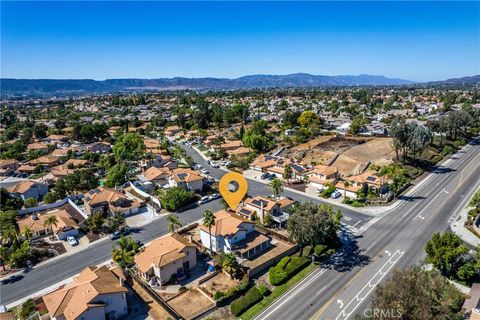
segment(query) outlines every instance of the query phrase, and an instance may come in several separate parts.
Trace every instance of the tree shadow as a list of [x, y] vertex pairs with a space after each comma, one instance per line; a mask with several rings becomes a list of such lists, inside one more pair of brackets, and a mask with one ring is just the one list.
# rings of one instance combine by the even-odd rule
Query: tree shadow
[[421, 196], [412, 196], [402, 195], [397, 198], [400, 200], [406, 201], [408, 202], [412, 202], [416, 200], [426, 199], [425, 197]]
[[452, 168], [446, 167], [442, 165], [435, 165], [427, 168], [426, 167], [426, 171], [437, 174], [443, 174], [455, 171], [457, 171], [457, 170]]

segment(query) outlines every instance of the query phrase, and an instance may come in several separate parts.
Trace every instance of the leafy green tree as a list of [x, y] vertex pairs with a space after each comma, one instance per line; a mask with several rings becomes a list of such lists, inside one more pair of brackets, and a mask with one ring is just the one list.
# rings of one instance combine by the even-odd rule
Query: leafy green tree
[[288, 221], [287, 228], [289, 236], [292, 240], [296, 241], [302, 250], [304, 246], [309, 245], [314, 246], [318, 244], [332, 244], [337, 243], [338, 240], [337, 233], [340, 227], [340, 222], [342, 215], [339, 209], [335, 211], [331, 205], [320, 204], [320, 205], [308, 202], [296, 206]]
[[118, 138], [113, 148], [113, 152], [117, 161], [135, 161], [141, 158], [145, 151], [145, 147], [143, 139], [141, 136], [135, 133], [126, 133]]
[[57, 198], [57, 194], [54, 192], [47, 192], [44, 196], [43, 201], [47, 204], [55, 203], [58, 199]]
[[179, 216], [173, 215], [171, 215], [167, 217], [168, 227], [169, 232], [174, 233], [179, 230], [177, 229], [182, 226], [178, 217]]
[[37, 123], [33, 128], [33, 134], [34, 134], [36, 138], [42, 139], [48, 136], [47, 135], [48, 128], [45, 124], [41, 123]]
[[31, 239], [33, 237], [33, 233], [32, 229], [27, 226], [25, 226], [21, 231], [21, 235], [25, 237], [27, 241]]
[[320, 116], [314, 112], [312, 111], [304, 111], [298, 118], [298, 123], [303, 127], [310, 128], [315, 126], [319, 126], [322, 124], [322, 120]]
[[235, 273], [236, 274], [240, 267], [238, 262], [234, 253], [230, 252], [223, 255], [222, 259], [222, 263], [221, 265], [222, 269], [232, 277]]
[[463, 257], [468, 253], [468, 249], [460, 237], [453, 233], [449, 232], [444, 233], [443, 235], [436, 231], [426, 245], [425, 249], [427, 256], [426, 262], [430, 263], [444, 275], [448, 277], [456, 274], [458, 270], [463, 264]]
[[122, 162], [118, 163], [112, 167], [107, 171], [107, 175], [104, 183], [108, 187], [115, 187], [124, 184], [127, 180], [127, 172], [128, 168], [126, 164], [127, 163]]
[[166, 209], [170, 211], [175, 211], [186, 205], [191, 202], [195, 199], [195, 195], [193, 193], [186, 190], [180, 187], [174, 187], [168, 189], [165, 193], [161, 200], [162, 206]]
[[16, 220], [17, 212], [13, 210], [8, 210], [10, 211], [0, 211], [0, 234], [3, 234], [4, 230], [8, 228], [15, 228], [16, 224]]
[[356, 134], [360, 132], [363, 127], [367, 124], [367, 120], [365, 119], [363, 115], [358, 115], [353, 118], [353, 119], [350, 126], [349, 133], [354, 134]]
[[97, 233], [100, 228], [102, 227], [105, 220], [102, 214], [100, 213], [95, 213], [91, 215], [90, 215], [85, 222], [87, 229], [94, 233]]
[[[393, 310], [396, 319], [415, 320], [435, 319], [442, 320], [463, 319], [462, 307], [464, 299], [464, 295], [436, 271], [431, 272], [423, 270], [417, 266], [404, 271], [394, 270], [392, 277], [379, 285], [373, 295], [371, 310]], [[389, 316], [380, 313], [374, 314], [367, 314], [363, 319], [372, 319], [377, 320], [392, 319], [391, 315]]]
[[122, 237], [117, 241], [118, 247], [113, 249], [112, 254], [112, 260], [115, 261], [124, 271], [129, 265], [133, 264], [135, 255], [138, 251], [140, 246], [133, 238], [129, 237]]
[[36, 207], [38, 204], [38, 200], [35, 198], [28, 198], [25, 202], [24, 204], [25, 208], [29, 208]]
[[31, 316], [36, 312], [36, 307], [35, 303], [33, 299], [28, 299], [20, 306], [19, 315], [20, 319], [25, 320], [23, 319], [27, 319]]
[[474, 207], [478, 209], [480, 209], [480, 190], [477, 190], [473, 197], [471, 199], [469, 203], [469, 206]]
[[283, 184], [281, 180], [277, 178], [274, 178], [269, 184], [270, 187], [275, 198], [278, 198], [281, 193], [283, 190], [284, 189]]
[[290, 164], [286, 164], [284, 167], [284, 171], [282, 177], [286, 180], [288, 181], [292, 176], [292, 174], [293, 172]]
[[212, 246], [213, 248], [212, 239], [211, 227], [215, 226], [215, 216], [213, 212], [211, 210], [207, 209], [204, 214], [203, 217], [203, 225], [208, 228], [209, 231], [210, 243], [209, 249], [211, 254], [213, 254], [213, 253]]
[[18, 210], [22, 208], [24, 203], [24, 201], [20, 198], [15, 197], [10, 194], [5, 188], [0, 188], [0, 200], [1, 210], [3, 211]]

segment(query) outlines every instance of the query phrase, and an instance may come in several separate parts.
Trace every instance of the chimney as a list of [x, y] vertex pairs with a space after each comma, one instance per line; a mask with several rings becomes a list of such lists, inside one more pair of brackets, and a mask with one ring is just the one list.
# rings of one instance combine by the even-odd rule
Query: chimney
[[192, 243], [193, 243], [193, 235], [189, 234], [188, 237], [189, 242]]

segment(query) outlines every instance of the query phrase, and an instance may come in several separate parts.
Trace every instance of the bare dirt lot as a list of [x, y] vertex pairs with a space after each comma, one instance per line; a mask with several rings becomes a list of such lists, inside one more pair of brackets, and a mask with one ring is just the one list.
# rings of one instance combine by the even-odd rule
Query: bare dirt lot
[[167, 303], [185, 319], [190, 319], [194, 317], [202, 311], [207, 309], [215, 304], [201, 293], [197, 290], [193, 289], [185, 292], [174, 298]]
[[214, 295], [216, 291], [221, 291], [225, 292], [229, 289], [239, 284], [239, 281], [232, 279], [228, 276], [222, 272], [221, 272], [216, 275], [201, 285], [212, 297]]
[[[369, 137], [347, 137], [323, 136], [294, 147], [287, 151], [286, 156], [297, 159], [301, 159], [304, 163], [313, 165], [320, 164], [326, 165], [330, 164], [337, 166], [341, 175], [346, 176], [359, 173], [370, 162], [382, 165], [391, 163], [395, 155], [394, 151], [391, 145], [391, 138]], [[335, 159], [337, 153], [338, 157]]]

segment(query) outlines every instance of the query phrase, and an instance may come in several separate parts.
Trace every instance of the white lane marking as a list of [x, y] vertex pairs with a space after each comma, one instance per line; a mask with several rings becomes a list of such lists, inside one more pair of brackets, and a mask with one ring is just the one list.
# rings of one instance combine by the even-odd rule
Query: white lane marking
[[451, 223], [455, 220], [456, 217], [459, 212], [458, 211], [464, 208], [465, 204], [465, 202], [470, 200], [471, 195], [476, 191], [480, 183], [480, 181], [479, 181], [466, 196], [465, 196], [460, 204], [451, 216], [449, 217], [448, 222]]
[[418, 219], [421, 215], [429, 206], [433, 201], [435, 201], [436, 198], [443, 194], [444, 193], [442, 192], [446, 190], [444, 189], [440, 192], [425, 205], [425, 207], [412, 219], [414, 220]]
[[[345, 307], [335, 319], [348, 319], [354, 312], [358, 307], [369, 295], [378, 284], [382, 281], [385, 276], [401, 258], [405, 252], [405, 251], [396, 250], [396, 251], [382, 266], [377, 272], [369, 281]], [[353, 307], [353, 309], [349, 312], [346, 311], [352, 303], [357, 303]], [[367, 289], [366, 293], [362, 296], [360, 295], [364, 289]], [[380, 276], [376, 282], [372, 282], [379, 274]], [[385, 270], [383, 269], [388, 266]], [[393, 258], [398, 257], [395, 259]]]

